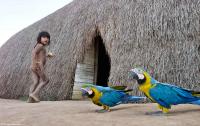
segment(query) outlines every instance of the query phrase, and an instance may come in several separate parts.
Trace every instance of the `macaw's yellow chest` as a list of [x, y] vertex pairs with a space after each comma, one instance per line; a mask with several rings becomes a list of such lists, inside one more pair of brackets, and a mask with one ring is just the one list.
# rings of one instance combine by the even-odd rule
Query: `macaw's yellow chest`
[[102, 103], [99, 102], [101, 101], [99, 101], [102, 95], [102, 93], [97, 90], [98, 89], [93, 88], [92, 89], [94, 93], [94, 97], [91, 98], [92, 102], [97, 105], [102, 106]]
[[139, 89], [151, 100], [153, 101], [155, 100], [151, 97], [149, 91], [150, 93], [150, 89], [154, 87], [156, 85], [152, 85], [151, 83], [146, 83], [142, 84], [140, 87], [139, 85]]

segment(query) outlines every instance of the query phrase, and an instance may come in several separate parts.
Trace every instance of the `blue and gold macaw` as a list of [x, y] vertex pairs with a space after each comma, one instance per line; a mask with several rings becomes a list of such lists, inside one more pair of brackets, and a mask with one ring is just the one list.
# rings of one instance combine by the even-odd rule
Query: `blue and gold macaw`
[[90, 84], [83, 84], [81, 90], [84, 97], [84, 95], [91, 99], [93, 103], [99, 106], [103, 106], [103, 110], [97, 111], [99, 112], [103, 112], [110, 111], [109, 107], [112, 107], [121, 104], [121, 103], [136, 102], [140, 100], [145, 99], [145, 97], [133, 96], [129, 95], [127, 92], [132, 90], [125, 90], [126, 87], [124, 86], [106, 87], [99, 86]]
[[200, 105], [200, 92], [197, 92], [179, 87], [174, 85], [159, 82], [153, 78], [146, 72], [140, 68], [130, 69], [131, 77], [134, 79], [136, 79], [139, 85], [139, 89], [152, 101], [158, 103], [159, 110], [160, 109], [161, 109], [163, 113], [168, 113], [168, 112], [172, 105], [183, 104], [193, 104]]

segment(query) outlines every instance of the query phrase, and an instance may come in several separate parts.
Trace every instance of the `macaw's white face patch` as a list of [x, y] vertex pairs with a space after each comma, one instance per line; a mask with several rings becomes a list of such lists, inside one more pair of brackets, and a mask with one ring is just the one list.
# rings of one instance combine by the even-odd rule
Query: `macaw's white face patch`
[[138, 78], [141, 80], [145, 79], [144, 78], [144, 75], [142, 74], [138, 74]]
[[89, 90], [88, 93], [90, 95], [94, 92], [91, 90]]

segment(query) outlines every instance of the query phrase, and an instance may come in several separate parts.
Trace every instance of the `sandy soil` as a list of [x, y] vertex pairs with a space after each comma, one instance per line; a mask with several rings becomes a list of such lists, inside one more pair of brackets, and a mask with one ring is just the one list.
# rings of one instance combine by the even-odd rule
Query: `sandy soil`
[[156, 104], [132, 104], [120, 105], [116, 107], [113, 107], [111, 112], [103, 113], [98, 113], [94, 111], [102, 108], [94, 105], [89, 101], [43, 101], [39, 103], [27, 103], [23, 101], [16, 100], [12, 100], [0, 99], [0, 126], [189, 126], [200, 126], [200, 106], [188, 105], [182, 105], [174, 106], [170, 113], [166, 115], [154, 115], [148, 114], [158, 111]]

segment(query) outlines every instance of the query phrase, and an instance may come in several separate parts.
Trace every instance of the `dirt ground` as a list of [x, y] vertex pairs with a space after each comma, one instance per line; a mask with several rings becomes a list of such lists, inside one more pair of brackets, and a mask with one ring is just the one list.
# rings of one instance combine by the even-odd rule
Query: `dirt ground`
[[102, 108], [94, 105], [89, 101], [43, 101], [39, 103], [27, 103], [23, 101], [16, 100], [12, 100], [0, 99], [0, 126], [186, 126], [190, 125], [191, 126], [200, 126], [200, 106], [188, 105], [183, 105], [173, 106], [173, 107], [169, 114], [165, 115], [155, 115], [149, 114], [158, 111], [156, 104], [128, 104], [120, 105], [111, 109], [111, 112], [103, 113], [98, 113], [94, 111]]

